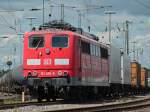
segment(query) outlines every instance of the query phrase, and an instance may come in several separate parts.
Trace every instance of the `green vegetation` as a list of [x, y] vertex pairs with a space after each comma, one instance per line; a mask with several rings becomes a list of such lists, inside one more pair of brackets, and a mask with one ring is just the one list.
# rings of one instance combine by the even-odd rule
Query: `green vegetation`
[[0, 69], [0, 77], [1, 77], [5, 74], [9, 72], [11, 70], [8, 70]]

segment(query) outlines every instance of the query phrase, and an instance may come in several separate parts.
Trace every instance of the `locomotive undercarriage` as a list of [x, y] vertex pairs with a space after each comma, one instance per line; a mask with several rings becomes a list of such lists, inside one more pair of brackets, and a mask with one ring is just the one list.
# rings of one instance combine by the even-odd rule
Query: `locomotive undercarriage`
[[124, 96], [139, 94], [143, 92], [144, 95], [144, 91], [140, 88], [133, 88], [129, 85], [114, 84], [110, 84], [110, 86], [86, 86], [72, 85], [70, 82], [69, 84], [66, 78], [52, 78], [54, 79], [46, 78], [42, 79], [38, 78], [29, 78], [28, 81], [28, 85], [31, 95], [36, 96], [36, 97], [40, 103], [43, 99], [46, 99], [48, 101], [55, 101], [57, 97], [58, 98], [68, 100], [89, 100], [109, 98], [118, 98]]
[[41, 80], [42, 79], [37, 78], [33, 79], [35, 78], [29, 78], [28, 81], [28, 87], [30, 91], [31, 95], [36, 96], [38, 100], [38, 101], [42, 101], [42, 99], [46, 99], [48, 101], [53, 100], [51, 101], [55, 101], [57, 97], [58, 98], [61, 98], [66, 100], [71, 99], [75, 99], [73, 100], [78, 99], [83, 100], [97, 97], [98, 95], [98, 88], [96, 87], [93, 88], [93, 86], [74, 86], [68, 83], [68, 80], [65, 79], [65, 77], [63, 81], [62, 78], [50, 79], [46, 78]]

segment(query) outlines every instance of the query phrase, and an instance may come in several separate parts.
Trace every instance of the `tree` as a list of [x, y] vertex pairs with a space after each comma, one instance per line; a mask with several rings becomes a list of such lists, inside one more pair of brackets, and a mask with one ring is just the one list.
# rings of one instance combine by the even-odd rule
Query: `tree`
[[10, 60], [5, 63], [8, 65], [9, 69], [9, 71], [12, 64], [12, 60], [11, 62]]

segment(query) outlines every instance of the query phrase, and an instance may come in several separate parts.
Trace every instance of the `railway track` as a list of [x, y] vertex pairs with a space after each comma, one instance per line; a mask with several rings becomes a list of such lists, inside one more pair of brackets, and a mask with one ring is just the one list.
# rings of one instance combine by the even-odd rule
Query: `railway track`
[[56, 102], [40, 102], [42, 103], [36, 102], [31, 102], [21, 103], [7, 104], [1, 104], [0, 106], [0, 110], [12, 109], [15, 108], [28, 106], [35, 105], [37, 106], [50, 105], [60, 104], [61, 102], [62, 101], [58, 101]]
[[43, 111], [46, 112], [115, 112], [128, 111], [132, 111], [133, 110], [134, 111], [139, 109], [144, 108], [150, 107], [150, 101], [149, 103], [134, 105], [125, 105], [121, 104], [123, 105], [118, 105], [104, 106], [97, 106], [93, 107], [79, 108], [70, 109], [58, 110], [53, 111], [55, 110], [50, 111], [52, 110], [48, 111]]
[[[145, 108], [150, 106], [150, 96], [144, 98], [134, 99], [133, 101], [119, 102], [111, 102], [102, 104], [104, 103], [102, 102], [95, 102], [97, 103], [92, 102], [77, 104], [77, 101], [76, 103], [70, 102], [72, 103], [67, 103], [61, 100], [62, 101], [52, 102], [44, 102], [40, 103], [34, 102], [22, 103], [10, 104], [6, 104], [0, 105], [0, 112], [3, 111], [5, 111], [7, 109], [16, 109], [20, 107], [23, 107], [34, 106], [35, 109], [37, 106], [37, 111], [48, 112], [90, 112], [95, 112], [112, 111], [119, 111], [133, 110], [138, 109]], [[45, 106], [46, 109], [38, 110], [38, 107], [43, 107], [41, 106]]]
[[108, 104], [101, 105], [97, 104], [94, 105], [96, 106], [91, 105], [93, 106], [87, 105], [82, 107], [70, 108], [58, 110], [54, 110], [44, 111], [42, 112], [116, 112], [127, 111], [138, 110], [138, 109], [150, 107], [150, 97], [148, 98], [140, 99], [132, 101], [120, 103]]

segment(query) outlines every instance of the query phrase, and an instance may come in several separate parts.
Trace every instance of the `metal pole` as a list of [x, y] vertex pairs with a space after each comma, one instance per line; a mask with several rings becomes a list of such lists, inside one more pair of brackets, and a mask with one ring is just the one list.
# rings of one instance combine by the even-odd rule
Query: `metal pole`
[[125, 23], [123, 21], [123, 29], [124, 41], [124, 52], [126, 52], [126, 34]]
[[37, 18], [33, 17], [27, 17], [29, 18], [26, 18], [30, 20], [30, 25], [29, 23], [30, 26], [31, 31], [32, 29], [32, 23], [33, 21], [32, 20]]
[[111, 14], [116, 14], [116, 12], [111, 11], [107, 11], [104, 13], [109, 15], [109, 42], [111, 45]]
[[109, 41], [111, 44], [111, 13], [109, 13]]
[[78, 28], [81, 28], [81, 14], [79, 10], [78, 19]]
[[138, 61], [139, 57], [139, 53], [137, 48], [137, 63]]
[[44, 19], [46, 18], [44, 18], [45, 14], [45, 9], [44, 11], [45, 8], [44, 3], [45, 5], [44, 0], [43, 1], [43, 26], [45, 21]]
[[17, 34], [19, 38], [19, 41], [20, 45], [19, 43], [20, 53], [21, 53], [20, 56], [20, 63], [22, 66], [22, 55], [23, 57], [22, 53], [23, 55], [22, 51], [21, 46], [22, 48], [22, 39], [21, 39], [23, 35], [24, 34], [19, 33], [21, 34]]
[[12, 52], [13, 56], [13, 66], [14, 64], [13, 68], [14, 67], [16, 63], [15, 61], [16, 51], [16, 47], [14, 43], [13, 46], [13, 54]]
[[[20, 50], [19, 50], [21, 54], [20, 55], [20, 63], [22, 66], [22, 53], [23, 55], [22, 51], [22, 47], [21, 49], [22, 45], [22, 43], [21, 34], [20, 36], [17, 34], [19, 38], [19, 46]], [[20, 32], [22, 32], [21, 25], [21, 21], [20, 23], [20, 30], [19, 28]]]
[[128, 55], [129, 53], [129, 24], [128, 26], [129, 22], [130, 21], [126, 21], [126, 36], [125, 34], [126, 38], [126, 51]]
[[61, 4], [61, 21], [63, 24], [64, 20], [64, 4]]
[[135, 55], [135, 46], [136, 42], [133, 42], [133, 59], [134, 61], [136, 56]]
[[29, 26], [30, 24], [30, 28], [32, 31], [32, 22], [33, 18], [30, 18], [30, 22]]
[[22, 103], [26, 102], [25, 101], [25, 87], [23, 85], [22, 90]]
[[125, 53], [127, 53], [127, 33], [126, 22], [125, 23], [125, 27], [124, 31], [125, 41]]

